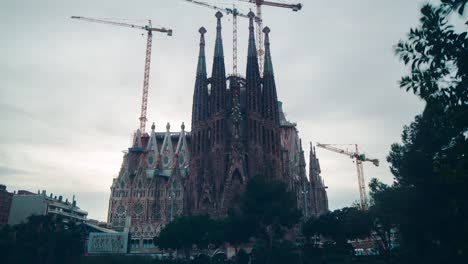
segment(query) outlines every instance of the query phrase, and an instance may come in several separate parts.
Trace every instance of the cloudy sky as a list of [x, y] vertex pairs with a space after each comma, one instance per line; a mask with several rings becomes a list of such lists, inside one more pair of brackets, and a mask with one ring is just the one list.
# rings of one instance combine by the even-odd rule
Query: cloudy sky
[[[110, 184], [120, 168], [123, 150], [129, 146], [132, 133], [138, 126], [146, 38], [141, 31], [69, 19], [73, 15], [101, 18], [127, 18], [131, 23], [144, 24], [146, 19], [152, 19], [153, 25], [173, 28], [173, 37], [157, 33], [154, 38], [150, 84], [148, 119], [155, 122], [158, 130], [164, 130], [166, 122], [171, 122], [173, 130], [179, 130], [183, 120], [189, 128], [200, 26], [206, 26], [208, 65], [210, 72], [215, 34], [215, 11], [178, 0], [92, 0], [70, 1], [5, 0], [0, 2], [0, 23], [2, 30], [0, 37], [0, 183], [5, 184], [10, 191], [24, 189], [32, 191], [43, 190], [70, 198], [76, 195], [79, 206], [89, 211], [89, 218], [106, 220]], [[357, 143], [365, 153], [382, 161], [381, 167], [365, 164], [366, 181], [374, 177], [391, 184], [392, 177], [385, 160], [391, 144], [399, 140], [403, 125], [409, 123], [422, 109], [423, 103], [414, 96], [399, 89], [397, 82], [406, 69], [393, 54], [393, 45], [418, 23], [419, 9], [424, 1], [394, 0], [348, 0], [328, 1], [302, 0], [304, 7], [300, 12], [270, 7], [264, 7], [264, 24], [271, 28], [271, 46], [279, 97], [290, 120], [297, 123], [308, 156], [308, 141], [339, 144]], [[331, 209], [349, 205], [359, 198], [355, 165], [345, 156], [318, 149], [323, 175], [327, 186]], [[232, 69], [232, 19], [226, 15], [223, 19], [223, 35], [227, 69]], [[244, 74], [247, 48], [247, 20], [239, 17], [239, 71]], [[231, 5], [231, 0], [206, 0], [219, 5]], [[252, 5], [238, 2], [239, 9], [247, 13]]]

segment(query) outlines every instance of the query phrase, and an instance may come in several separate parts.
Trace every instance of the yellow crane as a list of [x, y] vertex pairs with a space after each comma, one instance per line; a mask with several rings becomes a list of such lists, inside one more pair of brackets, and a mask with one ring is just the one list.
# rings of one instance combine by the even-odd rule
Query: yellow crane
[[349, 144], [355, 146], [355, 151], [351, 151], [343, 149], [336, 147], [337, 144], [322, 144], [317, 142], [317, 147], [318, 147], [337, 153], [345, 155], [349, 157], [355, 161], [357, 168], [358, 183], [359, 187], [361, 207], [362, 210], [368, 210], [368, 202], [365, 183], [363, 167], [363, 162], [370, 162], [376, 166], [379, 166], [379, 160], [366, 157], [365, 155], [360, 153], [357, 144]]
[[149, 85], [149, 79], [151, 58], [152, 40], [152, 36], [153, 32], [160, 32], [165, 33], [169, 36], [172, 36], [172, 30], [164, 28], [153, 28], [151, 24], [151, 20], [148, 21], [148, 24], [143, 26], [139, 25], [135, 25], [127, 23], [91, 18], [84, 17], [80, 16], [72, 16], [71, 19], [77, 19], [86, 21], [91, 22], [100, 23], [118, 26], [133, 28], [143, 30], [147, 32], [147, 39], [146, 52], [144, 74], [143, 89], [141, 110], [140, 121], [140, 126], [139, 128], [141, 133], [144, 133], [147, 119], [146, 117], [147, 109], [147, 105]]

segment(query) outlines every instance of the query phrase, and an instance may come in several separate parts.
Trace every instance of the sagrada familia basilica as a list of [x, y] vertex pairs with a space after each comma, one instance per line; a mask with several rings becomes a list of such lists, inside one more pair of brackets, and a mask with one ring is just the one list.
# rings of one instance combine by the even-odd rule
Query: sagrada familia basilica
[[151, 239], [157, 234], [162, 226], [180, 215], [195, 214], [208, 214], [213, 217], [224, 217], [228, 209], [239, 201], [240, 196], [250, 178], [259, 174], [267, 177], [284, 181], [290, 190], [296, 194], [298, 207], [303, 213], [304, 219], [321, 214], [328, 211], [328, 200], [325, 186], [320, 174], [320, 167], [314, 147], [310, 147], [309, 173], [307, 177], [304, 153], [296, 124], [286, 120], [281, 104], [278, 100], [270, 48], [269, 27], [264, 27], [265, 53], [263, 77], [260, 73], [253, 24], [254, 14], [250, 13], [247, 67], [245, 76], [226, 76], [221, 31], [221, 15], [218, 11], [217, 16], [216, 38], [211, 77], [207, 75], [205, 51], [205, 28], [200, 28], [200, 45], [193, 97], [191, 131], [186, 131], [184, 123], [176, 132], [171, 132], [171, 127], [168, 122], [165, 132], [156, 132], [154, 122], [149, 133], [137, 130], [133, 138], [133, 143], [124, 155], [119, 174], [112, 182], [108, 213], [108, 223], [116, 230], [129, 230], [132, 234], [132, 238]]

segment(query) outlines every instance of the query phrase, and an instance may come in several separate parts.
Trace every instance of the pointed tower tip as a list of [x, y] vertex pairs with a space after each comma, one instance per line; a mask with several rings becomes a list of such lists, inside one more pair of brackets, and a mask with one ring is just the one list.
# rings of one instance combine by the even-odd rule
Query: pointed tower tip
[[200, 27], [199, 32], [202, 36], [203, 35], [208, 31], [203, 27], [204, 26]]
[[[200, 36], [200, 56], [204, 56], [204, 51], [203, 49], [205, 45], [205, 39], [204, 34], [208, 31], [203, 27], [202, 26], [199, 30]], [[200, 67], [203, 67], [201, 64]]]
[[271, 60], [271, 56], [269, 48], [270, 45], [269, 34], [271, 30], [270, 29], [267, 25], [262, 31], [263, 31], [265, 35], [264, 42], [265, 48], [268, 53], [267, 55], [268, 55], [270, 60]]
[[265, 51], [264, 70], [264, 74], [269, 74], [273, 75], [273, 67], [271, 55], [270, 46], [270, 42], [269, 37], [270, 29], [267, 25], [262, 31], [263, 31], [265, 35], [264, 40]]
[[[222, 57], [224, 56], [223, 49], [221, 31], [222, 31], [221, 18], [223, 15], [222, 13], [218, 11], [216, 14], [217, 20], [216, 34], [215, 51], [214, 57]], [[224, 62], [223, 63], [224, 65]]]
[[254, 26], [253, 19], [255, 16], [255, 15], [251, 10], [248, 14], [249, 20], [249, 28], [248, 53], [248, 57], [257, 57], [256, 45], [255, 40]]

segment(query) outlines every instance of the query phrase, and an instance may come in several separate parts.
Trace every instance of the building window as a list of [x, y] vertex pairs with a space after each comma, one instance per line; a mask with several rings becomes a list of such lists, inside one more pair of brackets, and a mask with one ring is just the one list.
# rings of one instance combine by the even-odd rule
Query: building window
[[153, 240], [151, 239], [144, 239], [143, 242], [143, 247], [146, 248], [150, 248], [154, 247]]
[[140, 240], [138, 239], [132, 239], [131, 242], [131, 247], [134, 248], [139, 248], [140, 244]]

